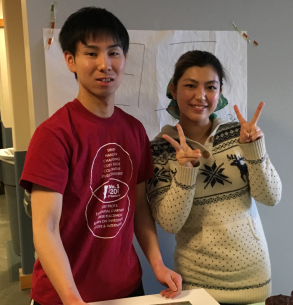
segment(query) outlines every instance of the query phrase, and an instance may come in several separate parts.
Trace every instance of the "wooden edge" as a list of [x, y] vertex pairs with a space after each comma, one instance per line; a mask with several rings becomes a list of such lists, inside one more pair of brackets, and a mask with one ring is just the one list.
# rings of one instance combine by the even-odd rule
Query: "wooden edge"
[[27, 289], [31, 288], [32, 284], [32, 274], [24, 274], [23, 275], [22, 270], [20, 267], [19, 272], [19, 276], [21, 289]]
[[0, 28], [3, 27], [4, 27], [4, 20], [2, 19], [0, 19]]

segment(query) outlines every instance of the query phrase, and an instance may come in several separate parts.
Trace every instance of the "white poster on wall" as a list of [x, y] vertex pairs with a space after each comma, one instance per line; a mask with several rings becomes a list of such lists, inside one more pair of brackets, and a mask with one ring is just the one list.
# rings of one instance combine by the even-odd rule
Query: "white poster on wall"
[[[227, 107], [217, 112], [218, 116], [229, 121], [233, 121], [237, 119], [232, 106], [237, 104], [245, 119], [247, 114], [247, 43], [237, 31], [143, 31], [129, 30], [130, 45], [123, 82], [116, 92], [116, 105], [142, 122], [151, 140], [165, 124], [171, 124], [175, 125], [177, 121], [167, 113], [166, 109], [170, 101], [166, 96], [167, 85], [174, 71], [174, 66], [180, 55], [190, 50], [203, 50], [211, 52], [217, 56], [226, 70], [228, 78], [223, 87], [223, 94], [229, 103]], [[54, 33], [54, 39], [49, 50], [45, 50], [45, 56], [49, 115], [51, 115], [62, 106], [76, 97], [78, 93], [78, 85], [73, 73], [68, 70], [58, 40], [60, 30], [56, 29]], [[43, 30], [44, 44], [47, 40], [48, 28]]]

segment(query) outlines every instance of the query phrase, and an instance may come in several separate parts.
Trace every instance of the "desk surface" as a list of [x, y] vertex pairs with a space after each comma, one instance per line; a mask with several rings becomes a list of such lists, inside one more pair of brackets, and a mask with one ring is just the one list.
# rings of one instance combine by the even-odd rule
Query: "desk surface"
[[193, 305], [219, 305], [219, 303], [214, 300], [204, 289], [194, 289], [192, 290], [187, 290], [183, 291], [179, 296], [173, 299], [167, 299], [163, 297], [159, 294], [153, 295], [149, 295], [138, 297], [119, 299], [115, 300], [90, 303], [92, 305], [155, 305], [160, 304], [171, 305], [172, 303], [188, 301]]
[[[98, 302], [90, 303], [90, 305], [155, 305], [159, 304], [172, 305], [172, 303], [176, 303], [174, 305], [180, 304], [180, 302], [189, 301], [193, 305], [219, 305], [219, 303], [214, 300], [204, 289], [195, 289], [189, 290], [182, 291], [181, 295], [173, 299], [167, 299], [163, 297], [159, 294], [153, 295], [149, 295], [138, 297], [119, 299], [115, 300]], [[263, 303], [249, 304], [246, 305], [265, 305], [264, 301]]]

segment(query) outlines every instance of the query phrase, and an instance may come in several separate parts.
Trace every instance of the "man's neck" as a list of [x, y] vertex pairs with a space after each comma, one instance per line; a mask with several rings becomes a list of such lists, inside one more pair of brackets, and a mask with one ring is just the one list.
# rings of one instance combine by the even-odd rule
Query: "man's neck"
[[108, 118], [112, 116], [114, 112], [114, 96], [109, 97], [106, 99], [98, 98], [94, 96], [89, 97], [85, 97], [81, 94], [78, 94], [77, 98], [82, 105], [89, 111], [96, 115], [97, 116], [103, 118]]

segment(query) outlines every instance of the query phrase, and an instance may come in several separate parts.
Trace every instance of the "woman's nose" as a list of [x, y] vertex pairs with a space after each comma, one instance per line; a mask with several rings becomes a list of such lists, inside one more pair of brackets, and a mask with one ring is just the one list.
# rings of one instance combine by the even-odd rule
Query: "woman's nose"
[[195, 95], [195, 99], [200, 100], [206, 100], [206, 96], [205, 89], [202, 87], [198, 87], [200, 88], [197, 88]]

